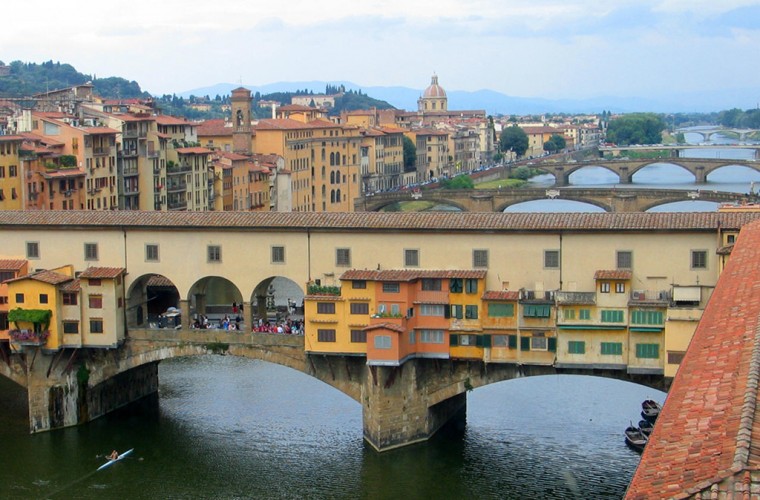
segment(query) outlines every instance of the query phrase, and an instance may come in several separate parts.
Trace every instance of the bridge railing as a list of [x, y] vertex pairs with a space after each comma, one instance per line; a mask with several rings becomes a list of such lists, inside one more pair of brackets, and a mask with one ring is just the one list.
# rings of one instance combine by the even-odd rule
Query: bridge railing
[[305, 338], [301, 335], [260, 333], [241, 331], [231, 331], [212, 329], [186, 329], [130, 329], [126, 337], [132, 341], [161, 342], [178, 342], [198, 345], [218, 343], [251, 345], [252, 346], [291, 346], [303, 349]]

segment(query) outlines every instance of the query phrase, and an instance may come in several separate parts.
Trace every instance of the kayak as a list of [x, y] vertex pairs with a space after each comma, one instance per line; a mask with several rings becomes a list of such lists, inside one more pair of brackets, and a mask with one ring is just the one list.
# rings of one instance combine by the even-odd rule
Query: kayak
[[130, 449], [120, 454], [119, 455], [116, 459], [112, 459], [100, 466], [97, 470], [98, 471], [99, 471], [108, 467], [128, 456], [134, 449]]

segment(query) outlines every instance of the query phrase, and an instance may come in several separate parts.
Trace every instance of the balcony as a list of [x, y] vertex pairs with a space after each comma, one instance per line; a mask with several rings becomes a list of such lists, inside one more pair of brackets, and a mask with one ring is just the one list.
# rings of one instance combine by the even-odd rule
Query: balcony
[[179, 165], [175, 165], [167, 166], [167, 174], [178, 174], [187, 173], [192, 171], [192, 167], [188, 164], [181, 164]]
[[187, 189], [187, 184], [185, 183], [173, 183], [167, 185], [167, 191], [168, 193], [172, 193], [185, 192]]
[[136, 129], [124, 129], [122, 133], [124, 139], [130, 139], [137, 138], [139, 133], [140, 132]]
[[105, 156], [110, 155], [111, 151], [111, 147], [94, 147], [93, 150], [93, 155], [96, 156]]
[[124, 157], [134, 157], [138, 155], [137, 149], [135, 148], [131, 148], [133, 149], [122, 149], [121, 152], [121, 156]]
[[124, 189], [124, 193], [122, 193], [126, 196], [139, 194], [139, 188], [136, 186], [125, 186]]
[[667, 305], [670, 303], [671, 295], [669, 290], [661, 290], [657, 291], [653, 290], [632, 290], [630, 298], [629, 305], [643, 305], [650, 304], [660, 306]]
[[187, 202], [185, 201], [178, 201], [174, 202], [170, 201], [168, 204], [168, 210], [182, 211], [187, 209]]
[[580, 292], [560, 291], [556, 291], [555, 296], [558, 304], [568, 304], [591, 305], [596, 304], [596, 292]]

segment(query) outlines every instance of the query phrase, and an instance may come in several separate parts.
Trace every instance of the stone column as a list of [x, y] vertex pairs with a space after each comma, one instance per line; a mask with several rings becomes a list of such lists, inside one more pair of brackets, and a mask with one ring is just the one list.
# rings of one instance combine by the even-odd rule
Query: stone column
[[362, 390], [364, 439], [380, 452], [426, 440], [454, 416], [461, 414], [466, 407], [466, 393], [458, 391], [455, 386], [447, 386], [452, 392], [451, 396], [436, 404], [431, 395], [431, 383], [436, 386], [436, 375], [429, 370], [421, 369], [420, 360], [409, 360], [399, 367], [369, 367], [367, 371], [367, 379]]
[[179, 300], [179, 307], [180, 311], [182, 326], [184, 328], [190, 328], [192, 322], [190, 318], [190, 302], [187, 300]]

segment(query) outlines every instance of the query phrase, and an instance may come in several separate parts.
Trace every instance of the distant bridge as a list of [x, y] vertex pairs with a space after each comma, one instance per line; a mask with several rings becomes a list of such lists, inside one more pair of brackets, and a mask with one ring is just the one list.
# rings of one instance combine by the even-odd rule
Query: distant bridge
[[586, 167], [602, 167], [618, 175], [620, 184], [630, 184], [634, 174], [645, 167], [655, 164], [668, 164], [678, 166], [694, 175], [696, 183], [703, 183], [707, 181], [707, 175], [720, 168], [730, 166], [744, 166], [760, 172], [760, 162], [754, 160], [740, 159], [672, 158], [657, 158], [653, 159], [595, 159], [569, 163], [536, 162], [532, 167], [554, 175], [556, 186], [568, 186], [571, 173]]
[[677, 129], [676, 132], [698, 134], [702, 136], [704, 141], [709, 141], [714, 134], [719, 134], [727, 132], [739, 135], [739, 140], [742, 141], [746, 140], [747, 136], [755, 132], [759, 132], [758, 130], [752, 129], [742, 129], [719, 127], [716, 128], [699, 130], [689, 129]]
[[355, 211], [379, 211], [392, 204], [405, 201], [424, 200], [455, 207], [462, 211], [481, 212], [502, 212], [509, 206], [530, 201], [552, 199], [558, 199], [582, 202], [599, 207], [608, 212], [642, 212], [657, 206], [674, 202], [699, 200], [720, 203], [730, 203], [746, 200], [746, 195], [732, 192], [698, 190], [611, 188], [530, 188], [519, 189], [459, 190], [425, 190], [416, 192], [402, 191], [376, 194], [372, 196], [356, 199], [355, 204]]

